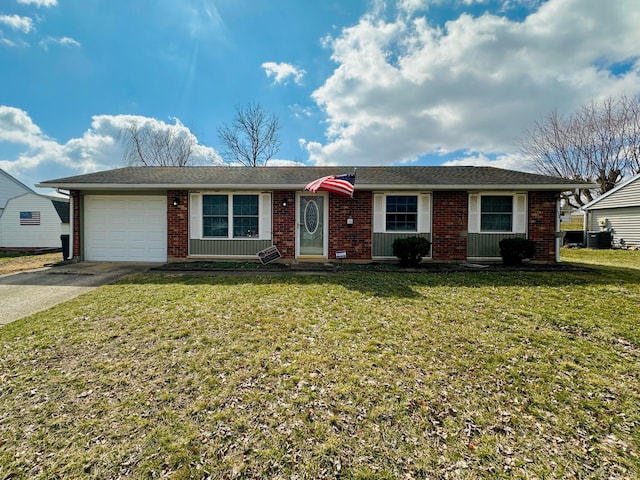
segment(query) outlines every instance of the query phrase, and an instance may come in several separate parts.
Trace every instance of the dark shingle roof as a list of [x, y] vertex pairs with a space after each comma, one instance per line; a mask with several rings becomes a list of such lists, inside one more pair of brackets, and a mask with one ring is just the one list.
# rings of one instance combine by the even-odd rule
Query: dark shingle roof
[[[239, 167], [217, 166], [208, 167], [199, 166], [195, 167], [129, 167], [63, 178], [41, 182], [39, 186], [73, 189], [182, 188], [283, 188], [300, 189], [308, 183], [323, 176], [352, 173], [355, 167]], [[542, 189], [563, 189], [590, 186], [581, 182], [560, 178], [489, 167], [457, 166], [407, 166], [403, 167], [357, 167], [356, 189], [396, 188], [401, 189], [415, 188], [432, 189], [476, 188], [505, 188], [522, 187]]]
[[70, 219], [70, 205], [68, 200], [55, 200], [51, 199], [52, 203], [57, 212], [62, 223], [69, 223]]

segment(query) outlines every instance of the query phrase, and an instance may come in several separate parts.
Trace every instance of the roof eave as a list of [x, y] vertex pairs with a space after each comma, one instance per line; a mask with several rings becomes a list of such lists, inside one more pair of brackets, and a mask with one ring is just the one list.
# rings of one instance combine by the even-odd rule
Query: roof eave
[[[61, 188], [67, 190], [169, 190], [173, 189], [196, 190], [208, 189], [214, 190], [302, 190], [305, 184], [202, 184], [176, 184], [172, 183], [146, 184], [98, 183], [64, 183], [42, 182], [35, 186], [43, 188]], [[432, 184], [360, 184], [356, 183], [356, 190], [370, 191], [375, 190], [404, 190], [408, 191], [425, 190], [528, 190], [566, 191], [581, 188], [594, 188], [595, 184], [465, 184], [454, 184], [450, 185]]]
[[582, 184], [578, 185], [574, 184], [454, 184], [450, 185], [434, 184], [412, 184], [408, 185], [388, 184], [360, 184], [356, 183], [356, 190], [447, 190], [451, 191], [456, 190], [479, 190], [492, 191], [503, 190], [507, 191], [516, 190], [525, 190], [530, 191], [534, 190], [559, 191], [564, 191], [573, 190], [579, 188], [594, 188], [589, 184]]

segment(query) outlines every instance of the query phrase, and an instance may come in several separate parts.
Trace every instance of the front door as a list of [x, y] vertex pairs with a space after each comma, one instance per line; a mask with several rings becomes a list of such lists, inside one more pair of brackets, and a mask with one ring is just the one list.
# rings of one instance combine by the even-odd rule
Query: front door
[[327, 258], [327, 199], [326, 194], [301, 193], [298, 195], [297, 210], [297, 252], [296, 256], [300, 258]]

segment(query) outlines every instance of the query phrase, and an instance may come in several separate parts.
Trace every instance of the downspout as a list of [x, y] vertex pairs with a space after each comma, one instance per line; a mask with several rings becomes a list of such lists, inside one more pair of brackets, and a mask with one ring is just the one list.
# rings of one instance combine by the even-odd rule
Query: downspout
[[588, 245], [588, 236], [589, 226], [588, 222], [590, 221], [589, 215], [589, 211], [587, 210], [583, 210], [583, 247], [587, 247]]
[[70, 194], [70, 192], [62, 192], [59, 188], [55, 188], [56, 192], [59, 194], [68, 196], [69, 200], [69, 249], [68, 258], [64, 260], [69, 260], [73, 258], [73, 235], [74, 217], [73, 212], [74, 212], [73, 208], [74, 204], [73, 202], [73, 198]]
[[560, 227], [561, 201], [559, 197], [556, 202], [556, 225], [555, 230], [557, 233], [555, 240], [555, 259], [556, 263], [561, 263], [560, 254], [560, 248], [562, 239], [560, 235]]

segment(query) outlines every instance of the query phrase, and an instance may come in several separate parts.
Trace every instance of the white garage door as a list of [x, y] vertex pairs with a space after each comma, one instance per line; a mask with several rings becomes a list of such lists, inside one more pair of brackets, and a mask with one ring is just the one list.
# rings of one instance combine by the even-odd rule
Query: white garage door
[[103, 196], [93, 195], [85, 197], [84, 212], [86, 261], [152, 262], [167, 262], [167, 217], [166, 196]]

